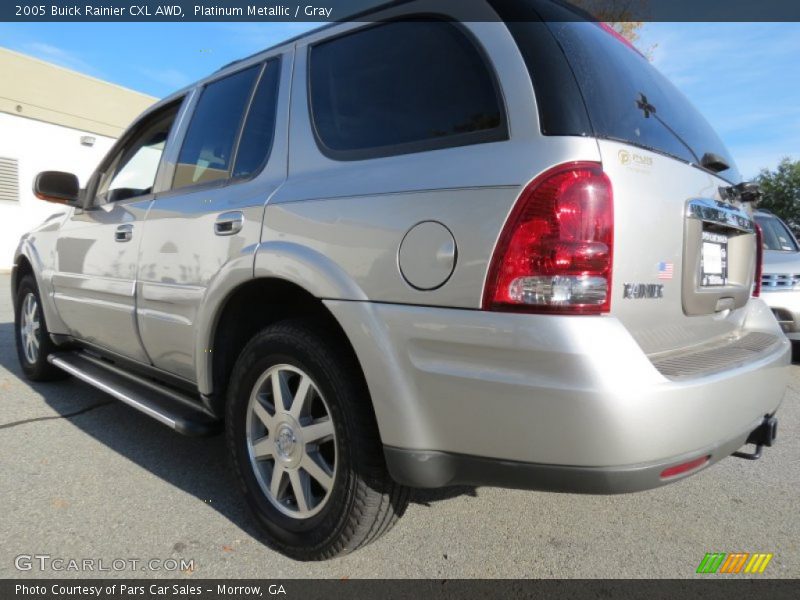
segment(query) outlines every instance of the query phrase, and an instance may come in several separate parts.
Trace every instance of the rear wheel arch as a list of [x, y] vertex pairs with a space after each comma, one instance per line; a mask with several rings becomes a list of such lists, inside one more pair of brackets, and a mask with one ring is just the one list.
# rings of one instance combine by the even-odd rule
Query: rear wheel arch
[[338, 321], [321, 300], [299, 285], [282, 278], [257, 278], [240, 285], [227, 296], [216, 313], [207, 354], [206, 367], [209, 371], [212, 392], [211, 403], [213, 410], [222, 416], [229, 382], [235, 364], [242, 351], [252, 338], [265, 328], [280, 321], [290, 320], [302, 320], [310, 323], [334, 338], [336, 344], [346, 352], [358, 369], [362, 385], [368, 390], [366, 379], [352, 343]]

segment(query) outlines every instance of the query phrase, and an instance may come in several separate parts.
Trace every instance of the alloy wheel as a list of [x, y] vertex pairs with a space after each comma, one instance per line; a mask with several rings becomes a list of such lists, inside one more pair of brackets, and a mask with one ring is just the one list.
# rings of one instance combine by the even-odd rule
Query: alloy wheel
[[249, 400], [246, 426], [248, 451], [251, 464], [261, 489], [271, 503], [285, 515], [298, 519], [307, 519], [319, 513], [329, 500], [336, 475], [336, 437], [330, 409], [312, 378], [299, 368], [284, 363], [270, 368], [256, 381]]
[[28, 363], [33, 365], [38, 361], [39, 355], [41, 328], [39, 313], [38, 301], [34, 293], [28, 293], [23, 301], [20, 323], [20, 332], [24, 354]]

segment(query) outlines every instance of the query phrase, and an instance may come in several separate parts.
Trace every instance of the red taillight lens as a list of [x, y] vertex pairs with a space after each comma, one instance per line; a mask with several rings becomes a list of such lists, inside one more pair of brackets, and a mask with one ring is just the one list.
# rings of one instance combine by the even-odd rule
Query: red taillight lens
[[664, 469], [659, 476], [663, 479], [665, 479], [689, 472], [704, 466], [710, 460], [710, 454], [693, 460]]
[[610, 306], [613, 242], [613, 201], [610, 181], [597, 163], [576, 162], [558, 166], [545, 172], [528, 185], [519, 198], [502, 232], [491, 262], [483, 299], [483, 309], [499, 311], [554, 312], [573, 314], [595, 314], [608, 311]]
[[761, 227], [756, 222], [755, 226], [756, 246], [756, 260], [754, 280], [752, 295], [754, 297], [759, 297], [761, 292], [763, 268], [763, 233]]

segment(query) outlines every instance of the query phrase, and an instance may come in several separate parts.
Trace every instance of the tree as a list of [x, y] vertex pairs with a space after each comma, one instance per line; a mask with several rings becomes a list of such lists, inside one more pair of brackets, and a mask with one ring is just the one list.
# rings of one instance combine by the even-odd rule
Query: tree
[[800, 161], [793, 161], [788, 158], [783, 158], [775, 170], [762, 169], [756, 180], [760, 187], [763, 196], [758, 206], [772, 212], [783, 220], [796, 232], [800, 227]]
[[639, 48], [637, 43], [640, 38], [640, 31], [645, 22], [633, 20], [634, 15], [641, 16], [645, 8], [645, 0], [572, 0], [573, 4], [589, 13], [599, 21], [604, 22], [635, 46], [651, 61], [656, 44], [645, 49]]

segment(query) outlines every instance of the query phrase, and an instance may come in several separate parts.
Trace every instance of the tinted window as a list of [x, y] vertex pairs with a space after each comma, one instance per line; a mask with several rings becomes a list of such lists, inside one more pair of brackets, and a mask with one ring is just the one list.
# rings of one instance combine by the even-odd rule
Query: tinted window
[[762, 231], [764, 249], [776, 251], [781, 251], [794, 252], [798, 251], [798, 247], [793, 236], [779, 219], [771, 217], [755, 216], [756, 220]]
[[507, 135], [505, 119], [494, 78], [476, 47], [459, 26], [443, 21], [404, 21], [381, 24], [314, 46], [310, 52], [310, 96], [313, 120], [319, 140], [328, 154], [341, 159], [350, 159], [381, 156], [504, 139]]
[[111, 168], [98, 191], [99, 202], [112, 202], [146, 195], [151, 193], [168, 136], [180, 105], [173, 105], [156, 117], [149, 118], [126, 144], [116, 158], [111, 159]]
[[592, 130], [581, 92], [571, 68], [558, 43], [543, 19], [552, 22], [566, 22], [575, 20], [575, 13], [556, 2], [528, 0], [488, 0], [491, 6], [505, 23], [515, 41], [526, 64], [535, 93], [540, 129], [545, 135], [574, 136], [592, 135]]
[[207, 85], [204, 89], [195, 110], [180, 153], [172, 188], [176, 188], [228, 178], [231, 168], [236, 139], [251, 95], [252, 89], [261, 67], [259, 65], [247, 69]]
[[[571, 64], [583, 95], [595, 135], [638, 145], [671, 155], [696, 165], [705, 153], [714, 153], [722, 157], [730, 167], [718, 174], [734, 182], [741, 179], [733, 160], [718, 136], [705, 119], [679, 91], [642, 56], [593, 23], [588, 22], [548, 23]], [[643, 95], [652, 110], [646, 110], [637, 106]]]
[[234, 177], [247, 177], [259, 171], [266, 162], [270, 153], [273, 142], [275, 125], [280, 64], [278, 60], [272, 60], [267, 63], [256, 90], [247, 118], [237, 152], [236, 164], [234, 170]]

